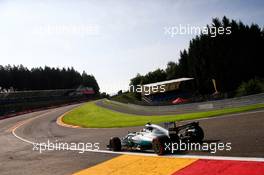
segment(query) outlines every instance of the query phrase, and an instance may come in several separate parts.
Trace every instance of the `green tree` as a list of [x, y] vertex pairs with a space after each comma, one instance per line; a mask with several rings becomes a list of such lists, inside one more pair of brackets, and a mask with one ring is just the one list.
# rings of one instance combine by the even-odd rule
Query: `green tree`
[[84, 71], [83, 70], [82, 77], [82, 85], [88, 87], [92, 87], [96, 93], [99, 93], [99, 87], [97, 82], [93, 75], [89, 75]]

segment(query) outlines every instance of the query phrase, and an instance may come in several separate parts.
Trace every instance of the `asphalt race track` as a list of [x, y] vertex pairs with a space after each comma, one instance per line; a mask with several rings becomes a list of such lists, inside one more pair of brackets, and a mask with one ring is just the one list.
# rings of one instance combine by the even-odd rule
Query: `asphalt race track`
[[[79, 105], [68, 106], [31, 113], [11, 118], [5, 119], [0, 121], [0, 175], [10, 174], [14, 175], [17, 174], [70, 174], [94, 165], [119, 155], [115, 154], [100, 152], [89, 152], [79, 153], [76, 151], [63, 150], [65, 151], [45, 151], [41, 153], [37, 151], [33, 151], [33, 145], [27, 142], [41, 143], [49, 141], [52, 142], [59, 142], [76, 143], [80, 142], [85, 143], [100, 143], [100, 150], [106, 150], [106, 146], [110, 137], [115, 136], [123, 136], [129, 131], [138, 131], [141, 127], [110, 129], [95, 129], [73, 128], [64, 127], [57, 125], [56, 120], [60, 115]], [[190, 155], [225, 156], [246, 157], [253, 157], [264, 158], [264, 110], [255, 111], [200, 120], [200, 124], [203, 128], [205, 132], [205, 142], [232, 142], [232, 151], [220, 151], [215, 154], [207, 152], [189, 152], [183, 154]]]

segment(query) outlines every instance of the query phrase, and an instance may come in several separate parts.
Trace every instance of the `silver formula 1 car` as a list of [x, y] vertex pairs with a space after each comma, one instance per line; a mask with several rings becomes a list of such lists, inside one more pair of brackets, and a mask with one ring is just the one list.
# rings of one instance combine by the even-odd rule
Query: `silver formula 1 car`
[[130, 150], [149, 150], [153, 149], [156, 154], [161, 155], [165, 154], [166, 152], [165, 148], [165, 144], [179, 142], [179, 141], [184, 142], [202, 142], [204, 135], [203, 129], [200, 127], [198, 122], [194, 122], [180, 126], [176, 126], [176, 122], [166, 123], [168, 130], [160, 126], [155, 124], [147, 123], [143, 129], [139, 132], [129, 132], [125, 137], [121, 138], [116, 137], [112, 137], [109, 142], [108, 148], [113, 151]]

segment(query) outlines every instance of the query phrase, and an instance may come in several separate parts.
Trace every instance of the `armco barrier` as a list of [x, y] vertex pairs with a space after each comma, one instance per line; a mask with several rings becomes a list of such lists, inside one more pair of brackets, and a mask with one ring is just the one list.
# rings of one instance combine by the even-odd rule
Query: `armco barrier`
[[264, 103], [264, 93], [260, 93], [262, 94], [258, 94], [240, 97], [226, 99], [211, 101], [200, 102], [184, 104], [173, 105], [165, 106], [144, 106], [132, 104], [128, 104], [122, 103], [115, 101], [111, 101], [109, 102], [120, 106], [122, 106], [127, 109], [130, 109], [130, 111], [138, 111], [140, 114], [140, 111], [149, 112], [161, 112], [159, 113], [173, 111], [173, 113], [183, 113], [201, 111], [205, 111], [215, 109], [220, 109], [224, 108], [237, 107], [256, 104]]
[[92, 95], [87, 95], [79, 93], [79, 94], [75, 93], [72, 89], [67, 89], [63, 90], [49, 90], [31, 91], [27, 91], [8, 93], [0, 93], [0, 119], [3, 118], [10, 117], [14, 115], [17, 115], [21, 113], [26, 113], [32, 111], [36, 109], [42, 109], [50, 107], [59, 106], [61, 105], [74, 103], [82, 101], [86, 101], [94, 98], [96, 96]]

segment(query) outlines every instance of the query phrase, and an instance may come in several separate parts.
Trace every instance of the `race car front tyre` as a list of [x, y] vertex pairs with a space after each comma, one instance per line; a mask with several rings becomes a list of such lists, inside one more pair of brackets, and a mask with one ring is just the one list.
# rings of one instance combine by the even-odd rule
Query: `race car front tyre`
[[121, 141], [118, 137], [114, 137], [110, 139], [110, 141], [109, 145], [111, 150], [116, 151], [121, 151]]
[[153, 139], [152, 144], [153, 149], [156, 154], [161, 155], [163, 155], [168, 151], [164, 148], [166, 148], [166, 144], [169, 144], [170, 140], [167, 136], [159, 136], [161, 137], [157, 137]]

